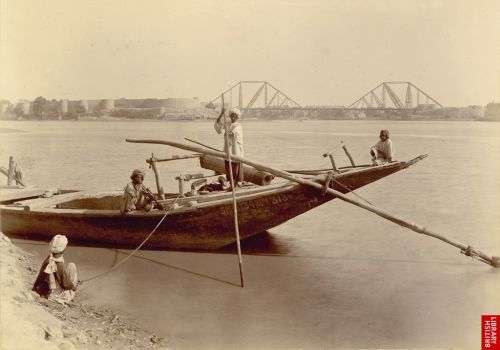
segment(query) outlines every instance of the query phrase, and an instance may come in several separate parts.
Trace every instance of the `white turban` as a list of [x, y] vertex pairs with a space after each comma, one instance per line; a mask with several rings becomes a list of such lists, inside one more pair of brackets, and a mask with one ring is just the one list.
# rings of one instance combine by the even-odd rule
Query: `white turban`
[[64, 251], [68, 243], [68, 240], [65, 235], [58, 235], [54, 236], [49, 244], [49, 249], [51, 253], [60, 253]]
[[238, 119], [242, 118], [241, 117], [241, 111], [237, 108], [232, 108], [229, 113], [229, 116], [233, 115], [231, 114], [236, 114]]

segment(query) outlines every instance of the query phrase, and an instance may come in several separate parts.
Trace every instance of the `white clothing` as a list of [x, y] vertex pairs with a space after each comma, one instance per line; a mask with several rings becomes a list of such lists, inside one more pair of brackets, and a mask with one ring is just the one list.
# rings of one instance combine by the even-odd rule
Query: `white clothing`
[[[231, 154], [242, 157], [244, 156], [243, 137], [243, 129], [240, 123], [237, 121], [228, 125], [228, 134], [229, 132], [228, 139], [229, 149], [231, 150]], [[225, 131], [223, 118], [219, 118], [221, 119], [215, 121], [214, 126], [215, 131], [220, 134]], [[227, 152], [226, 142], [224, 142], [224, 152]]]
[[379, 141], [373, 148], [383, 153], [385, 157], [380, 157], [388, 160], [394, 160], [394, 154], [395, 156], [394, 147], [392, 142], [389, 138], [384, 141]]
[[55, 235], [52, 239], [49, 244], [49, 249], [51, 253], [60, 253], [64, 251], [68, 243], [68, 240], [65, 235]]

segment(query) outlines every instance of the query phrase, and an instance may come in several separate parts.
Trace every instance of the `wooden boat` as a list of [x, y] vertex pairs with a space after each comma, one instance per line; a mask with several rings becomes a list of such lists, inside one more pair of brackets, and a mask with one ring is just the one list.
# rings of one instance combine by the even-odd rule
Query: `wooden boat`
[[[165, 206], [165, 210], [137, 211], [122, 216], [119, 210], [121, 191], [83, 191], [66, 193], [47, 198], [41, 198], [0, 205], [1, 231], [8, 236], [35, 239], [49, 240], [54, 234], [66, 234], [71, 242], [118, 247], [137, 247], [160, 221], [168, 210], [168, 214], [144, 247], [152, 249], [216, 249], [235, 242], [232, 202], [232, 193], [224, 191], [205, 193], [192, 193], [187, 197], [181, 185], [180, 194], [166, 194], [158, 201]], [[279, 181], [268, 185], [260, 186], [256, 185], [246, 186], [236, 191], [240, 237], [244, 239], [270, 229], [335, 198], [329, 194], [324, 194], [313, 188], [289, 181]], [[311, 171], [302, 176], [343, 193], [347, 193], [404, 169], [427, 157], [423, 155], [408, 161], [402, 161], [375, 166], [368, 165], [339, 168], [335, 172]], [[160, 198], [163, 193], [158, 185]], [[188, 176], [183, 179], [196, 178]]]

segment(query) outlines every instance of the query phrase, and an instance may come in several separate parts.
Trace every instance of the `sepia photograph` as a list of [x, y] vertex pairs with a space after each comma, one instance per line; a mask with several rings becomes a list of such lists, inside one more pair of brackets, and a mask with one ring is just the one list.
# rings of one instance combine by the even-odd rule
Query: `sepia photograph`
[[496, 0], [147, 0], [0, 0], [0, 350], [175, 349], [461, 349], [500, 350], [498, 327], [500, 315], [500, 2]]

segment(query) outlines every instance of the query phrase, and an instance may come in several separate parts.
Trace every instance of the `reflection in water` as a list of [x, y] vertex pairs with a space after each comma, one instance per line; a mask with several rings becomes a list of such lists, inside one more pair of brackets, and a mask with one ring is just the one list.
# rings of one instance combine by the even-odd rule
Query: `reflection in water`
[[[290, 253], [290, 239], [274, 235], [267, 231], [266, 231], [254, 236], [253, 236], [241, 241], [241, 245], [242, 251], [246, 254], [258, 254], [281, 255], [285, 255]], [[220, 253], [231, 253], [236, 254], [237, 252], [236, 243], [233, 243], [216, 251]]]

